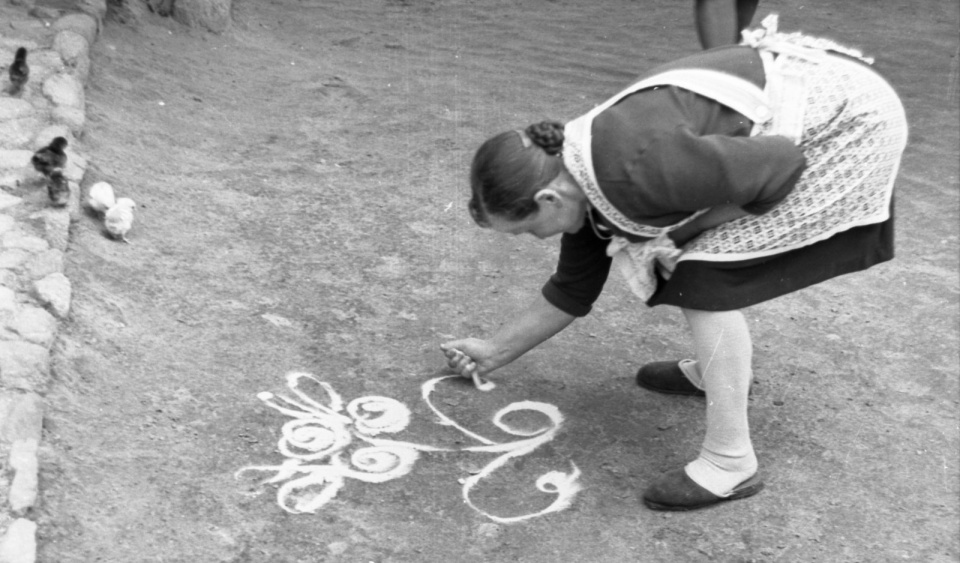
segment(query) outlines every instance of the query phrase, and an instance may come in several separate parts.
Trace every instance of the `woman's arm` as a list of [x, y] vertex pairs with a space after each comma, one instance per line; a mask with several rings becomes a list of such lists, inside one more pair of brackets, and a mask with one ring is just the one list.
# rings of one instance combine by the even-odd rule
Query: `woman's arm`
[[[654, 217], [673, 213], [690, 212], [733, 204], [752, 214], [763, 214], [779, 204], [795, 187], [806, 166], [805, 157], [801, 149], [788, 138], [774, 135], [746, 137], [717, 134], [700, 135], [688, 127], [680, 126], [670, 130], [653, 131], [646, 135], [646, 146], [629, 164], [629, 179], [639, 192], [632, 207]], [[630, 216], [631, 208], [620, 211]]]
[[448, 366], [462, 376], [469, 377], [475, 372], [478, 376], [483, 376], [511, 362], [567, 327], [576, 317], [562, 311], [551, 304], [540, 294], [530, 306], [515, 317], [511, 318], [489, 339], [467, 338], [444, 343], [440, 346], [447, 358]]
[[691, 221], [672, 231], [668, 234], [669, 238], [674, 241], [675, 245], [680, 248], [688, 242], [703, 232], [724, 223], [746, 216], [750, 214], [741, 207], [733, 204], [727, 204], [714, 207]]

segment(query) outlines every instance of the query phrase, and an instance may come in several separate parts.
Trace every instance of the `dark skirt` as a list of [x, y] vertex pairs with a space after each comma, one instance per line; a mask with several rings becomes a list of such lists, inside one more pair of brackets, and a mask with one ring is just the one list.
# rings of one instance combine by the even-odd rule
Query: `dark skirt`
[[838, 276], [864, 270], [894, 257], [894, 216], [891, 202], [890, 218], [883, 222], [849, 229], [823, 241], [785, 253], [763, 258], [736, 262], [719, 262], [692, 260], [680, 262], [669, 280], [659, 277], [657, 290], [647, 302], [648, 306], [667, 305], [706, 311], [724, 311], [742, 309], [793, 292]]

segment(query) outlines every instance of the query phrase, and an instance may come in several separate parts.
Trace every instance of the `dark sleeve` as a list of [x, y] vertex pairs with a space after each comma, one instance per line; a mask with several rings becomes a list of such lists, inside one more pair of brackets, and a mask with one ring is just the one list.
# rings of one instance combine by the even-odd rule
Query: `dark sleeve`
[[609, 241], [602, 239], [595, 234], [589, 225], [585, 225], [580, 231], [574, 234], [564, 233], [561, 238], [561, 247], [557, 270], [542, 288], [542, 293], [547, 301], [562, 311], [578, 317], [587, 315], [602, 291], [610, 269], [611, 258], [606, 255], [606, 248]]
[[684, 125], [673, 129], [653, 132], [647, 145], [630, 165], [629, 175], [636, 186], [656, 186], [654, 193], [647, 192], [655, 204], [646, 213], [658, 209], [664, 213], [691, 212], [724, 204], [736, 204], [752, 215], [765, 213], [781, 202], [794, 187], [806, 165], [805, 157], [799, 147], [786, 137], [778, 136], [739, 137], [724, 135], [698, 135]]

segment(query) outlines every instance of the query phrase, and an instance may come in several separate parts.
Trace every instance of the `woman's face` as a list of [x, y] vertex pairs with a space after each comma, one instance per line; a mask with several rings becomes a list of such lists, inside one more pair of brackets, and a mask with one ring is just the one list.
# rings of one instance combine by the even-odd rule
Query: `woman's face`
[[576, 233], [584, 226], [588, 203], [579, 188], [568, 175], [562, 174], [552, 182], [539, 191], [535, 197], [539, 207], [537, 211], [529, 216], [518, 221], [511, 220], [495, 215], [487, 216], [490, 228], [498, 232], [515, 235], [530, 234], [538, 238], [543, 239], [564, 233]]

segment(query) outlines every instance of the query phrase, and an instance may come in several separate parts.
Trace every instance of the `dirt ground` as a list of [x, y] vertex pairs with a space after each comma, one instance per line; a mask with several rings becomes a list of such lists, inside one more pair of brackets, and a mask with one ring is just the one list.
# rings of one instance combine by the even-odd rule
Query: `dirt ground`
[[[553, 441], [507, 463], [463, 500], [461, 483], [494, 456], [463, 451], [423, 453], [407, 475], [377, 484], [349, 478], [336, 497], [314, 514], [289, 514], [277, 505], [277, 487], [233, 477], [242, 466], [282, 464], [277, 442], [287, 417], [257, 400], [258, 392], [283, 390], [285, 373], [299, 369], [327, 382], [347, 402], [370, 394], [392, 398], [409, 407], [413, 422], [397, 439], [458, 448], [474, 442], [438, 420], [421, 396], [421, 385], [442, 370], [437, 344], [450, 336], [484, 335], [535, 294], [554, 266], [558, 242], [505, 237], [474, 227], [466, 211], [468, 162], [479, 142], [494, 133], [544, 119], [570, 120], [613, 93], [646, 67], [698, 49], [690, 1], [237, 0], [234, 28], [222, 36], [203, 34], [152, 15], [137, 28], [109, 21], [93, 51], [83, 148], [93, 162], [85, 184], [104, 179], [140, 206], [129, 246], [106, 239], [91, 216], [74, 225], [66, 272], [74, 285], [73, 310], [56, 347], [43, 450], [38, 560], [45, 563], [396, 562], [960, 561], [960, 389], [958, 154], [960, 150], [957, 83], [958, 5], [951, 0], [761, 2], [759, 16], [778, 11], [782, 29], [828, 35], [869, 52], [903, 98], [912, 128], [897, 199], [898, 259], [750, 309], [758, 383], [751, 401], [752, 434], [768, 488], [752, 499], [683, 515], [645, 510], [638, 495], [652, 478], [695, 457], [703, 433], [702, 400], [653, 395], [635, 387], [631, 374], [646, 361], [687, 357], [689, 342], [678, 310], [644, 308], [614, 276], [594, 313], [499, 374], [491, 394], [448, 380], [437, 385], [431, 400], [456, 422], [499, 441], [513, 440], [490, 423], [494, 412], [520, 400], [554, 404], [565, 419]], [[579, 467], [581, 490], [567, 509], [508, 525], [485, 516], [536, 513], [554, 498], [534, 488], [545, 471], [569, 471]]]

